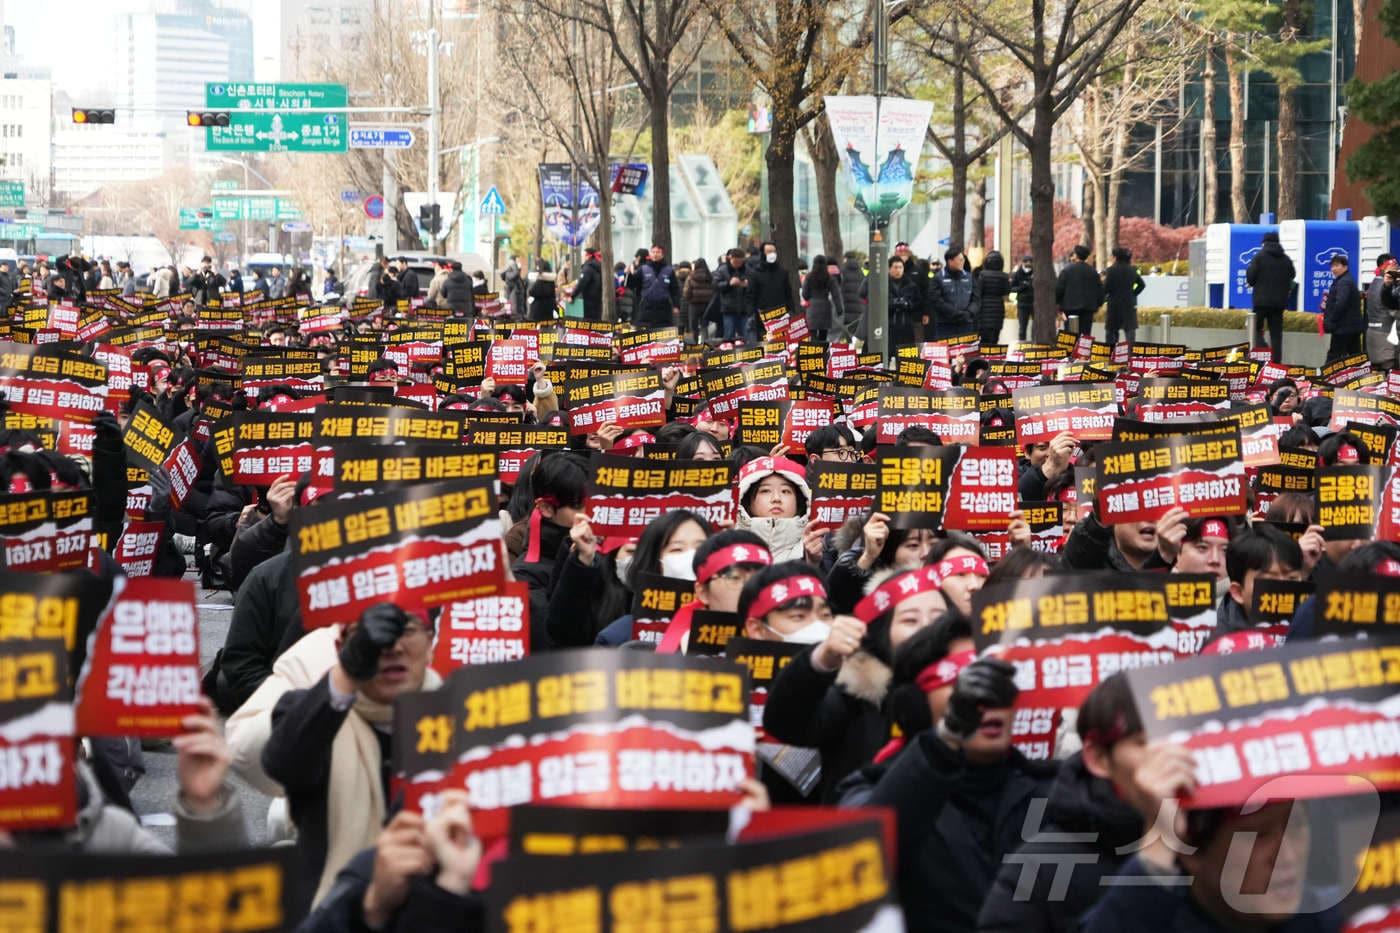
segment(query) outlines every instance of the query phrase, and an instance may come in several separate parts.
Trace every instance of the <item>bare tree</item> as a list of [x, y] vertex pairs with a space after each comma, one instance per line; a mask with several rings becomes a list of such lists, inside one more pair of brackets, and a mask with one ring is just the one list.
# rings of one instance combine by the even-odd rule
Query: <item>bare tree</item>
[[1034, 334], [1038, 342], [1052, 342], [1055, 329], [1053, 233], [1055, 189], [1053, 176], [1054, 130], [1059, 120], [1078, 99], [1085, 86], [1100, 72], [1111, 47], [1146, 0], [1066, 0], [1054, 4], [1041, 0], [1020, 4], [1005, 0], [951, 0], [951, 10], [981, 36], [994, 56], [1007, 55], [1019, 62], [1030, 81], [1030, 127], [1025, 126], [1005, 92], [1005, 87], [977, 53], [967, 57], [964, 71], [983, 90], [985, 102], [1028, 150], [1031, 166], [1030, 193], [1032, 217], [1030, 240], [1034, 263], [1035, 309]]

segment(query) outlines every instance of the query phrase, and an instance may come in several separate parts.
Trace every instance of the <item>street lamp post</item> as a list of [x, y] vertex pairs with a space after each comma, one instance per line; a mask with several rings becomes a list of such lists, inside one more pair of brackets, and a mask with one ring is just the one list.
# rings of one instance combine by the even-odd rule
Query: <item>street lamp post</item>
[[[868, 310], [868, 334], [867, 349], [887, 358], [889, 353], [888, 266], [889, 245], [886, 235], [887, 220], [881, 219], [879, 212], [872, 212], [870, 216], [869, 237]], [[879, 154], [879, 131], [881, 102], [887, 91], [887, 72], [889, 15], [886, 0], [872, 0], [874, 6], [873, 45], [873, 91], [876, 101], [875, 120], [876, 150]], [[878, 189], [874, 203], [878, 203]]]

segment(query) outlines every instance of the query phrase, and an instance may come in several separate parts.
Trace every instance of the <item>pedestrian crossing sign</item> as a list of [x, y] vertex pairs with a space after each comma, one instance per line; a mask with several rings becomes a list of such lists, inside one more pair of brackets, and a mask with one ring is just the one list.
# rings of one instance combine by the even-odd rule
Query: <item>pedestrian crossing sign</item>
[[500, 216], [506, 214], [506, 207], [502, 198], [496, 187], [492, 186], [484, 197], [481, 203], [479, 213], [485, 216]]

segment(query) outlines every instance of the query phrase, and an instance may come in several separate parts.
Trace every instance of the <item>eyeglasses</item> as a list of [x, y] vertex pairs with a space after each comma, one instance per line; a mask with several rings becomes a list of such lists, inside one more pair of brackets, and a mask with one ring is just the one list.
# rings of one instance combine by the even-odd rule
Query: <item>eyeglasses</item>
[[748, 566], [733, 566], [717, 573], [710, 578], [712, 582], [716, 580], [742, 584], [751, 576], [757, 572], [757, 568]]
[[829, 459], [844, 462], [854, 462], [860, 459], [861, 455], [860, 451], [853, 447], [842, 446], [842, 447], [829, 448], [822, 452], [821, 459]]

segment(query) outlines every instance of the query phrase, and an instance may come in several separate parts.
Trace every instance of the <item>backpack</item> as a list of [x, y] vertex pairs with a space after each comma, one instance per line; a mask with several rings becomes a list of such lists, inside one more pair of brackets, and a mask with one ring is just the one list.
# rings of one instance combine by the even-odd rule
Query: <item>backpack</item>
[[641, 295], [642, 300], [649, 303], [670, 304], [670, 277], [673, 273], [669, 265], [658, 271], [654, 266], [646, 265], [642, 269], [643, 284]]

